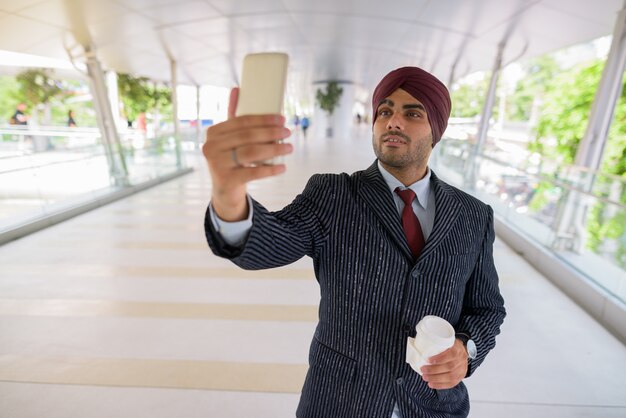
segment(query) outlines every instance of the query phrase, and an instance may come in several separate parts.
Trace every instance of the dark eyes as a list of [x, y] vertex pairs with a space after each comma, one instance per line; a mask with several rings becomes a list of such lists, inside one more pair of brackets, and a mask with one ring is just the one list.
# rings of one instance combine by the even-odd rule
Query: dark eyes
[[[411, 110], [407, 110], [405, 114], [408, 118], [421, 118], [422, 116], [423, 115], [419, 112]], [[390, 116], [392, 113], [392, 111], [388, 109], [383, 108], [378, 111], [378, 116]]]

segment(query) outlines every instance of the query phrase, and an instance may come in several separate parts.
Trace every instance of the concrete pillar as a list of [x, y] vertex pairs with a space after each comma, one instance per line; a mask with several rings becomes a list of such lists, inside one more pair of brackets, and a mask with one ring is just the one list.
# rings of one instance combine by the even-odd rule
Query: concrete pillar
[[339, 85], [343, 88], [343, 93], [340, 99], [339, 104], [333, 115], [332, 120], [333, 125], [337, 133], [337, 138], [346, 138], [351, 134], [354, 123], [354, 115], [353, 113], [355, 97], [355, 85], [351, 83], [343, 83]]
[[[329, 117], [326, 112], [321, 109], [316, 100], [311, 126], [316, 137], [326, 137], [326, 132], [327, 128], [331, 128], [333, 133], [333, 138], [347, 138], [351, 133], [354, 121], [353, 109], [355, 100], [355, 86], [352, 82], [336, 80], [343, 91], [339, 102], [332, 115]], [[313, 84], [315, 93], [319, 89], [325, 90], [327, 81], [317, 82]]]

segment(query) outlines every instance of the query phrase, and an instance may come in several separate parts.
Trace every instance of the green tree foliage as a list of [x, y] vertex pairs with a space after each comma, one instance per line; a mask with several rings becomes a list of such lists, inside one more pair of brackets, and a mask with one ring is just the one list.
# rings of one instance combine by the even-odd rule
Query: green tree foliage
[[[563, 72], [549, 82], [546, 88], [545, 104], [536, 129], [537, 133], [536, 139], [531, 143], [531, 150], [539, 152], [545, 157], [557, 160], [569, 165], [573, 163], [580, 141], [584, 135], [591, 107], [598, 85], [604, 63], [599, 60], [590, 65]], [[550, 138], [554, 138], [557, 146], [546, 146]]]
[[522, 69], [525, 75], [517, 84], [514, 92], [511, 96], [507, 98], [508, 104], [508, 119], [516, 121], [527, 121], [531, 119], [531, 114], [533, 107], [538, 105], [545, 95], [547, 89], [551, 81], [561, 70], [552, 55], [545, 55], [540, 57], [532, 59], [522, 65]]
[[52, 109], [52, 118], [53, 124], [65, 126], [67, 123], [68, 113], [71, 109], [74, 113], [74, 117], [78, 127], [97, 127], [97, 118], [88, 83], [84, 80], [67, 79], [62, 81], [67, 94], [63, 96], [63, 101], [55, 103]]
[[331, 81], [327, 83], [325, 92], [321, 89], [317, 89], [316, 94], [316, 99], [321, 109], [325, 111], [331, 116], [334, 110], [338, 104], [342, 94], [343, 90], [336, 81]]
[[24, 103], [31, 107], [41, 104], [46, 104], [61, 96], [66, 96], [67, 94], [62, 81], [54, 76], [54, 72], [49, 69], [30, 69], [18, 74], [16, 78], [19, 85], [20, 96], [24, 98]]
[[467, 118], [478, 116], [482, 111], [489, 81], [488, 77], [485, 77], [478, 82], [469, 82], [461, 81], [455, 89], [451, 93], [451, 100], [453, 104], [452, 109], [452, 117]]
[[[581, 140], [585, 133], [591, 108], [604, 67], [604, 61], [599, 61], [563, 72], [548, 83], [546, 88], [545, 103], [537, 128], [537, 137], [530, 145], [531, 150], [539, 152], [545, 157], [568, 164], [573, 163]], [[593, 251], [600, 251], [605, 240], [615, 240], [618, 247], [614, 255], [617, 263], [626, 268], [626, 216], [623, 210], [615, 211], [615, 206], [599, 201], [590, 211], [587, 221], [588, 245]], [[620, 177], [626, 178], [626, 82], [622, 87], [621, 96], [616, 107], [605, 150], [603, 161], [600, 172]], [[597, 175], [594, 192], [602, 197], [608, 197], [611, 184], [615, 179], [609, 176]], [[622, 188], [618, 201], [626, 205], [626, 188]]]
[[0, 76], [0, 123], [8, 123], [11, 116], [14, 113], [16, 105], [24, 101], [23, 97], [20, 97], [19, 86], [13, 76]]
[[[22, 103], [27, 105], [27, 114], [32, 115], [38, 114], [39, 123], [64, 126], [67, 121], [67, 114], [69, 110], [73, 110], [79, 126], [96, 126], [95, 114], [92, 101], [86, 99], [89, 93], [84, 81], [58, 77], [52, 69], [30, 69], [13, 76], [0, 76], [0, 123], [8, 123], [10, 117], [14, 112], [17, 104]], [[46, 114], [42, 115], [42, 110], [47, 107], [50, 119], [45, 119]]]
[[47, 125], [52, 124], [51, 113], [52, 108], [61, 103], [67, 97], [67, 93], [63, 86], [63, 82], [55, 76], [54, 71], [50, 69], [29, 69], [16, 75], [16, 80], [18, 84], [18, 95], [23, 103], [27, 105], [32, 116], [35, 112], [39, 112], [38, 119], [42, 124]]
[[[536, 139], [531, 143], [531, 150], [539, 152], [545, 157], [560, 159], [565, 163], [569, 164], [573, 163], [580, 141], [584, 135], [592, 105], [601, 76], [604, 65], [604, 61], [597, 61], [591, 64], [562, 73], [551, 81], [546, 88], [546, 98], [541, 118], [538, 123]], [[621, 96], [616, 107], [605, 151], [602, 172], [620, 176], [626, 174], [626, 82], [623, 82]], [[548, 138], [554, 138], [557, 146], [548, 146]]]
[[149, 79], [144, 77], [134, 77], [128, 74], [118, 74], [118, 87], [121, 99], [123, 103], [126, 116], [129, 120], [135, 120], [139, 114], [154, 110], [158, 110], [160, 114], [171, 115], [171, 89], [153, 82]]
[[626, 176], [626, 78], [623, 82], [621, 95], [616, 107], [609, 135], [609, 143], [605, 151], [604, 160], [604, 170], [608, 173], [622, 177]]

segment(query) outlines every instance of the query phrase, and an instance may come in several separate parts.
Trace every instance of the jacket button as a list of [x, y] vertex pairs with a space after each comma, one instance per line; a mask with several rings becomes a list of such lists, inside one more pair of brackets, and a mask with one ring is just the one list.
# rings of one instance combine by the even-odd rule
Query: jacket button
[[402, 385], [404, 382], [404, 378], [400, 377], [401, 378], [397, 378], [396, 382], [398, 383], [396, 384]]
[[404, 324], [402, 328], [404, 332], [408, 334], [409, 333], [412, 331], [412, 327], [408, 324]]

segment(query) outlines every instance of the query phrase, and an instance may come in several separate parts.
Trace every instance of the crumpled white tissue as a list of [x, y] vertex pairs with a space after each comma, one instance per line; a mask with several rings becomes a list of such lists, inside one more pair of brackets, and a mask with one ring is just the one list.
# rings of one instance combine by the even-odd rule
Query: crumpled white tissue
[[455, 330], [449, 322], [442, 318], [431, 315], [427, 315], [416, 325], [416, 338], [408, 337], [407, 342], [406, 357], [406, 361], [418, 374], [422, 375], [420, 368], [428, 363], [427, 359], [448, 349], [454, 344], [455, 336]]

